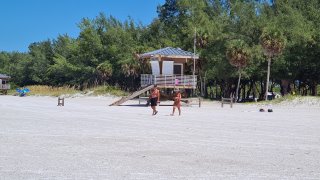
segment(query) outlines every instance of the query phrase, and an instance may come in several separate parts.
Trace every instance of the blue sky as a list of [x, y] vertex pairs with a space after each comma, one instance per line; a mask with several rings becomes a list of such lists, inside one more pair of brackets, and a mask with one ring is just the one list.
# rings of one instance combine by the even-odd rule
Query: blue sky
[[78, 23], [85, 17], [92, 19], [96, 17], [101, 12], [105, 13], [107, 16], [111, 15], [122, 21], [126, 20], [129, 16], [135, 20], [135, 22], [142, 22], [142, 24], [147, 25], [155, 18], [157, 17], [156, 6], [164, 3], [166, 0], [2, 0], [0, 6], [0, 51], [12, 51], [27, 52], [29, 44], [49, 39], [53, 39], [57, 38], [59, 34], [67, 34], [73, 37], [77, 37], [79, 33]]

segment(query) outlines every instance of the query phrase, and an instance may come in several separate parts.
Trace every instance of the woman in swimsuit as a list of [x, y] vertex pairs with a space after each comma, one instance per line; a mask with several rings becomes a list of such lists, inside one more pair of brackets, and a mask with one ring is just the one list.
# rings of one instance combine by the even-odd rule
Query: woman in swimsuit
[[179, 115], [181, 115], [181, 107], [180, 109], [181, 105], [181, 94], [179, 90], [176, 90], [176, 92], [173, 100], [174, 100], [173, 106], [173, 110], [171, 116], [174, 116], [175, 110], [177, 108], [179, 112]]

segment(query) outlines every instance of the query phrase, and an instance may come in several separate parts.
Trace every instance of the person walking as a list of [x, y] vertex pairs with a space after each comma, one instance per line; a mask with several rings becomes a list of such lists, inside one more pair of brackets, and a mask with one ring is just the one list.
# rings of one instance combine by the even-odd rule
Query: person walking
[[160, 93], [158, 89], [157, 90], [157, 85], [154, 85], [154, 86], [151, 91], [150, 97], [149, 97], [151, 105], [151, 107], [153, 111], [152, 115], [155, 115], [159, 112], [156, 109], [157, 103], [160, 102]]
[[174, 100], [172, 113], [171, 116], [174, 116], [175, 110], [177, 108], [179, 112], [179, 117], [181, 114], [181, 94], [179, 90], [175, 90], [175, 94], [173, 100]]

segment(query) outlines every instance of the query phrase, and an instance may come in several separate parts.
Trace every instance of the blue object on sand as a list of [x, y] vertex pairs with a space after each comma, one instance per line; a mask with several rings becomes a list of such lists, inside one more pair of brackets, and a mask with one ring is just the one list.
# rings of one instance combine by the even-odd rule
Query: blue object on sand
[[20, 97], [26, 96], [25, 95], [29, 92], [31, 91], [27, 88], [21, 88], [23, 89], [18, 88], [17, 87], [16, 92], [18, 92]]

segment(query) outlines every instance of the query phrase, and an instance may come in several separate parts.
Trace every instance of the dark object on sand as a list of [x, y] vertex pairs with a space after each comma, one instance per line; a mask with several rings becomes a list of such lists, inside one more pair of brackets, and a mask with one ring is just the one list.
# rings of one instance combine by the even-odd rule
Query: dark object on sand
[[265, 110], [261, 108], [260, 110], [259, 108], [259, 112], [265, 112]]
[[30, 90], [29, 89], [24, 87], [25, 88], [19, 89], [21, 88], [17, 88], [16, 91], [19, 95], [21, 97], [26, 96], [29, 91], [30, 93]]
[[58, 105], [56, 106], [64, 106], [64, 98], [62, 97], [58, 97]]
[[268, 112], [273, 112], [273, 110], [272, 109], [268, 109]]
[[223, 107], [223, 104], [230, 104], [231, 109], [233, 107], [233, 103], [234, 99], [233, 97], [227, 98], [222, 97], [221, 100], [221, 107]]

